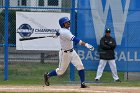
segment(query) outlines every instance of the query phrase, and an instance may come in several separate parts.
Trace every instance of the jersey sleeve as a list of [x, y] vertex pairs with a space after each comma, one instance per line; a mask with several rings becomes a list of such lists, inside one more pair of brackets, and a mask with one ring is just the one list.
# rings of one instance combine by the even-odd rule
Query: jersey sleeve
[[73, 40], [75, 36], [71, 34], [73, 33], [70, 32], [66, 32], [63, 34], [65, 37], [65, 38], [71, 41], [73, 41]]

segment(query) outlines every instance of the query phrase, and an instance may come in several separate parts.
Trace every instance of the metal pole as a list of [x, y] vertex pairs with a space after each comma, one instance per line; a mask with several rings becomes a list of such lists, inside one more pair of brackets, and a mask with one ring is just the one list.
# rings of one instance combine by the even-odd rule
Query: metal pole
[[45, 63], [44, 60], [45, 53], [41, 53], [41, 58], [40, 63], [44, 64]]
[[[71, 19], [71, 25], [70, 29], [73, 34], [74, 34], [75, 30], [75, 0], [71, 0], [71, 17], [70, 15]], [[70, 66], [70, 80], [73, 81], [74, 81], [74, 76], [75, 78], [74, 73], [74, 67], [71, 63]]]
[[4, 24], [5, 28], [5, 33], [4, 40], [5, 38], [4, 43], [4, 80], [8, 80], [8, 12], [9, 4], [9, 0], [5, 0], [5, 26]]

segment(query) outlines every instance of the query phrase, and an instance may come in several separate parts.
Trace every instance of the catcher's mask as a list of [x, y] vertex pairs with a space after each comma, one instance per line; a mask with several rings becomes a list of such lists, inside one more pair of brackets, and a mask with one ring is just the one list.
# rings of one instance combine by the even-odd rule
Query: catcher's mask
[[69, 18], [67, 17], [63, 17], [59, 19], [59, 24], [61, 28], [64, 28], [64, 23], [69, 22], [70, 22]]

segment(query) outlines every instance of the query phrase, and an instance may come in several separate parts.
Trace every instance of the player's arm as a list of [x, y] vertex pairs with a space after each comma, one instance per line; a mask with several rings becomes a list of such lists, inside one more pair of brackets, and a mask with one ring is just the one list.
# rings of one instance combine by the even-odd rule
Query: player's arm
[[56, 33], [51, 36], [54, 38], [58, 38], [56, 37], [60, 36], [60, 34], [57, 30]]
[[75, 42], [75, 43], [79, 43], [78, 44], [86, 47], [92, 51], [94, 50], [94, 47], [91, 45], [79, 39], [74, 36], [73, 36], [71, 40]]
[[114, 37], [113, 39], [112, 37], [111, 42], [109, 42], [109, 44], [111, 48], [111, 49], [115, 49], [116, 47], [116, 43]]
[[103, 37], [100, 41], [100, 47], [105, 50], [110, 50], [111, 48], [107, 43], [107, 41], [106, 43]]
[[65, 38], [67, 38], [67, 39], [79, 44], [80, 45], [84, 46], [91, 50], [92, 52], [94, 49], [95, 48], [91, 45], [87, 43], [86, 43], [83, 41], [77, 38], [69, 32], [70, 33], [66, 32], [68, 33], [65, 33]]

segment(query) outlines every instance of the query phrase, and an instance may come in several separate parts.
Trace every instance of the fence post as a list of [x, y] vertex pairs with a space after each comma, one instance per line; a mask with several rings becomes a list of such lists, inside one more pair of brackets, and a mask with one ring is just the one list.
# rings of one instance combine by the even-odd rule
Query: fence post
[[5, 0], [5, 26], [4, 24], [5, 28], [5, 33], [4, 40], [5, 38], [4, 43], [4, 80], [8, 80], [8, 14], [9, 10], [8, 12], [9, 4], [9, 0]]
[[[71, 0], [71, 17], [70, 15], [71, 19], [71, 27], [70, 28], [72, 33], [74, 34], [75, 28], [75, 0]], [[71, 63], [70, 66], [70, 80], [73, 81], [74, 81], [74, 76], [75, 78], [74, 73], [74, 67]]]

